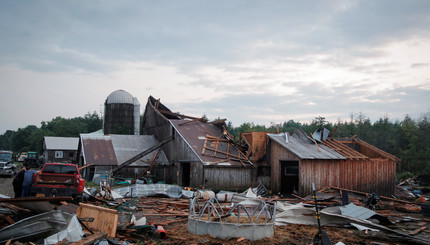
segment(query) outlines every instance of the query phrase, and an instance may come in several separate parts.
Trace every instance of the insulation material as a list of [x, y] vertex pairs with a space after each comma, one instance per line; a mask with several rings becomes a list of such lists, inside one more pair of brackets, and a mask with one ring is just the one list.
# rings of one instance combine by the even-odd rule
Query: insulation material
[[164, 184], [135, 184], [128, 186], [114, 189], [114, 191], [125, 197], [143, 197], [160, 195], [167, 196], [171, 198], [180, 198], [182, 195], [182, 190], [180, 186]]

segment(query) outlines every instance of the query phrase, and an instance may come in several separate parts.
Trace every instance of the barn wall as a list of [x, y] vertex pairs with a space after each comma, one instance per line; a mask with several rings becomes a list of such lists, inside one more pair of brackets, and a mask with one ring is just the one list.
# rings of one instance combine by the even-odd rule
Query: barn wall
[[198, 187], [203, 185], [203, 170], [201, 162], [192, 149], [174, 129], [170, 122], [161, 113], [157, 111], [148, 103], [145, 109], [144, 126], [147, 134], [151, 134], [155, 136], [157, 140], [161, 141], [171, 136], [173, 131], [175, 137], [173, 141], [171, 141], [163, 146], [163, 150], [169, 161], [170, 165], [166, 172], [166, 182], [171, 183], [176, 183], [182, 186], [182, 173], [180, 167], [180, 162], [190, 162], [190, 187]]
[[[45, 155], [45, 162], [57, 162], [61, 163], [64, 162], [75, 163], [77, 154], [77, 150], [48, 150], [47, 153], [47, 159]], [[55, 158], [55, 151], [62, 151], [63, 153], [63, 158]]]
[[311, 194], [312, 190], [312, 182], [314, 182], [317, 189], [328, 186], [332, 186], [355, 190], [370, 193], [376, 193], [380, 195], [389, 195], [393, 194], [394, 190], [396, 174], [396, 163], [387, 159], [370, 159], [366, 160], [302, 160], [300, 164], [299, 191], [301, 195]]
[[250, 168], [238, 167], [214, 166], [204, 165], [204, 170], [205, 186], [210, 186], [211, 189], [215, 191], [225, 190], [236, 191], [243, 191], [251, 187], [255, 187], [256, 180], [257, 176], [257, 167]]
[[295, 155], [294, 154], [287, 150], [278, 143], [272, 140], [270, 140], [268, 149], [269, 153], [269, 163], [271, 167], [271, 188], [273, 191], [273, 193], [278, 193], [281, 189], [281, 168], [280, 161], [285, 160], [293, 160], [300, 161], [300, 159]]
[[176, 130], [173, 130], [173, 125], [161, 113], [156, 110], [147, 102], [144, 115], [143, 124], [147, 134], [152, 134], [160, 141], [169, 137], [174, 132], [175, 136], [174, 140], [166, 144], [163, 149], [170, 163], [166, 178], [166, 183], [176, 183], [183, 186], [182, 177], [183, 172], [181, 168], [181, 163], [190, 163], [190, 187], [198, 188], [203, 186], [207, 186], [214, 190], [243, 190], [258, 184], [257, 177], [257, 168], [230, 167], [228, 166], [204, 166], [201, 160], [187, 143]]

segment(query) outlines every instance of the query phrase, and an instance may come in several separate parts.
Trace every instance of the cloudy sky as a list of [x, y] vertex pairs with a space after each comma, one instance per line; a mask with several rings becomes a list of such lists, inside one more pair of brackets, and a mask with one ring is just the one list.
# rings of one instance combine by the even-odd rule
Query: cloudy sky
[[126, 90], [140, 100], [142, 113], [149, 94], [159, 99], [173, 111], [195, 116], [207, 115], [208, 119], [227, 118], [235, 127], [246, 121], [268, 125], [290, 120], [309, 122], [318, 115], [333, 121], [348, 120], [351, 114], [363, 113], [373, 121], [385, 116], [402, 120], [407, 113], [414, 118], [430, 111], [430, 1], [390, 1], [319, 0], [311, 1], [233, 1], [229, 0], [203, 1], [113, 1], [0, 1], [0, 113], [1, 117], [0, 134], [9, 129], [16, 130], [31, 124], [39, 127], [41, 121], [49, 121], [58, 116], [69, 118], [83, 116], [88, 112], [100, 112], [106, 97], [112, 92], [119, 89]]

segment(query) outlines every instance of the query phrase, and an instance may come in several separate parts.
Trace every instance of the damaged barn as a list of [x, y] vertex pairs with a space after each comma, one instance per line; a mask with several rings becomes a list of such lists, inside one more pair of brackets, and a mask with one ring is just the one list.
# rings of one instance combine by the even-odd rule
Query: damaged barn
[[354, 138], [342, 141], [324, 137], [314, 139], [307, 136], [299, 127], [290, 135], [286, 133], [269, 135], [269, 148], [268, 152], [271, 169], [271, 186], [274, 192], [294, 193], [295, 192], [301, 195], [305, 195], [311, 193], [311, 183], [314, 182], [318, 188], [329, 186], [333, 186], [386, 195], [391, 195], [394, 191], [396, 176], [396, 163], [401, 160], [383, 151], [360, 140]]
[[161, 148], [156, 149], [138, 158], [133, 160], [133, 158], [146, 150], [150, 149], [160, 143], [151, 135], [103, 135], [101, 131], [91, 134], [81, 134], [78, 148], [79, 164], [83, 170], [83, 175], [85, 179], [98, 183], [102, 180], [110, 177], [112, 172], [117, 171], [120, 176], [136, 178], [142, 177], [151, 177], [164, 178], [164, 170], [163, 166], [168, 165], [168, 160]]
[[167, 171], [168, 173], [165, 180], [169, 183], [177, 183], [182, 186], [199, 187], [209, 188], [215, 190], [243, 190], [248, 188], [257, 184], [257, 167], [251, 162], [225, 130], [225, 120], [220, 120], [209, 122], [203, 118], [198, 118], [182, 115], [171, 111], [158, 100], [150, 96], [146, 105], [143, 120], [143, 126], [147, 134], [152, 134], [159, 140], [166, 139], [174, 134], [174, 140], [166, 144], [163, 149], [171, 165]]

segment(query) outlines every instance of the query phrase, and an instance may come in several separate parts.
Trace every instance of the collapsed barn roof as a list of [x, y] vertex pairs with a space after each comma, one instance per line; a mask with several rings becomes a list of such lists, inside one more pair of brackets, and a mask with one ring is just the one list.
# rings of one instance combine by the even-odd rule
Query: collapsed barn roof
[[345, 160], [345, 157], [329, 147], [323, 145], [319, 145], [307, 136], [301, 128], [297, 128], [290, 136], [288, 133], [276, 134], [268, 134], [268, 137], [278, 143], [282, 146], [290, 151], [302, 159], [332, 159]]
[[[199, 160], [206, 165], [229, 166], [251, 166], [253, 165], [246, 156], [240, 149], [225, 129], [225, 119], [218, 119], [213, 121], [209, 121], [203, 117], [199, 118], [185, 115], [173, 112], [158, 100], [151, 96], [148, 99], [147, 107], [150, 106], [153, 111], [169, 123], [192, 150]], [[146, 126], [147, 115], [148, 111], [148, 107], [145, 111], [143, 122]]]
[[[97, 166], [118, 166], [147, 149], [157, 144], [158, 142], [153, 135], [113, 135], [81, 134], [80, 139], [81, 149], [85, 164], [91, 164]], [[154, 153], [151, 152], [131, 164], [130, 167], [135, 167], [148, 166]], [[156, 160], [156, 164], [163, 165], [168, 165], [168, 160], [163, 151]]]
[[235, 145], [235, 144], [227, 139], [223, 138], [224, 134], [222, 130], [216, 125], [199, 121], [181, 120], [170, 120], [170, 122], [183, 139], [185, 140], [194, 151], [197, 156], [206, 164], [213, 165], [213, 164], [220, 165], [235, 165], [250, 166], [252, 165], [246, 157]]

